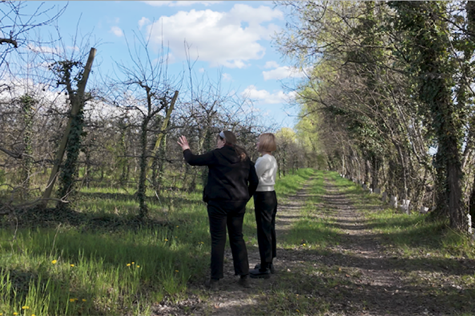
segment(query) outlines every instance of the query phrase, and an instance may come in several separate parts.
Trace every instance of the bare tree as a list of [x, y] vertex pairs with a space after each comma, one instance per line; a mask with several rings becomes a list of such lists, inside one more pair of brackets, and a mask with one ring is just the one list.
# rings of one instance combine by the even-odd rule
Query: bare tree
[[134, 34], [134, 45], [128, 44], [130, 63], [115, 63], [120, 74], [115, 77], [110, 94], [112, 98], [111, 103], [120, 106], [125, 107], [138, 112], [141, 118], [140, 125], [140, 151], [139, 158], [140, 172], [137, 191], [137, 197], [140, 205], [139, 218], [143, 219], [148, 213], [146, 202], [147, 175], [149, 168], [149, 158], [156, 156], [163, 137], [155, 138], [155, 142], [151, 141], [150, 133], [154, 125], [161, 126], [154, 131], [161, 135], [167, 131], [168, 123], [178, 97], [180, 81], [169, 77], [167, 63], [167, 55], [163, 48], [155, 59], [150, 55], [149, 40]]

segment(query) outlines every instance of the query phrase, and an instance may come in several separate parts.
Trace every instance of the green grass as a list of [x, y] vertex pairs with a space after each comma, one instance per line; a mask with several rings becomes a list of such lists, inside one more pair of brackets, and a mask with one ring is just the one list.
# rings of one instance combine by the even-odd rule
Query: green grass
[[[131, 189], [103, 187], [99, 188], [83, 188], [74, 205], [76, 221], [62, 221], [51, 217], [51, 221], [29, 227], [3, 222], [0, 232], [0, 313], [7, 315], [136, 315], [150, 314], [154, 304], [163, 303], [172, 304], [186, 298], [195, 287], [189, 284], [201, 284], [208, 274], [210, 243], [206, 206], [201, 201], [201, 192], [186, 193], [179, 191], [166, 191], [158, 200], [150, 191], [147, 203], [150, 211], [149, 225], [136, 225], [134, 221], [139, 209]], [[382, 241], [388, 254], [410, 260], [410, 264], [432, 264], [450, 267], [450, 258], [475, 258], [473, 242], [466, 236], [447, 229], [445, 223], [427, 221], [425, 216], [417, 214], [408, 215], [386, 208], [375, 194], [366, 193], [357, 185], [330, 172], [301, 169], [278, 180], [276, 187], [279, 203], [287, 203], [289, 196], [296, 194], [306, 182], [310, 184], [300, 213], [301, 217], [278, 242], [280, 247], [323, 256], [326, 247], [339, 243], [341, 232], [335, 227], [331, 210], [324, 207], [324, 177], [330, 178], [343, 194], [349, 197], [354, 206], [364, 212], [367, 225]], [[319, 288], [333, 288], [347, 281], [347, 275], [353, 276], [354, 271], [347, 267], [314, 266], [314, 262], [303, 262], [301, 271], [278, 272], [282, 281], [272, 289], [272, 295], [256, 294], [263, 306], [256, 307], [256, 315], [268, 315], [271, 310], [277, 315], [319, 315], [328, 312], [330, 301], [314, 293]], [[246, 243], [257, 247], [255, 217], [251, 199], [244, 221], [244, 234]], [[461, 274], [453, 277], [451, 281], [469, 288], [474, 286], [474, 277]], [[408, 275], [414, 284], [426, 282], [420, 274]], [[206, 293], [198, 292], [202, 299], [206, 300]]]
[[[349, 199], [353, 207], [364, 214], [364, 225], [371, 231], [378, 243], [382, 244], [386, 257], [394, 263], [401, 279], [415, 287], [425, 289], [428, 295], [437, 296], [442, 301], [452, 293], [448, 284], [456, 284], [465, 289], [464, 294], [470, 302], [473, 295], [472, 289], [475, 285], [475, 277], [470, 273], [463, 273], [467, 270], [458, 260], [473, 259], [475, 252], [471, 238], [447, 228], [447, 223], [429, 221], [426, 215], [415, 214], [407, 215], [389, 208], [381, 202], [379, 195], [371, 194], [349, 180], [342, 178], [335, 172], [315, 172], [314, 178], [305, 198], [304, 207], [300, 213], [301, 219], [297, 221], [283, 240], [279, 241], [283, 247], [312, 255], [324, 256], [329, 246], [340, 242], [341, 231], [335, 228], [332, 211], [321, 207], [322, 202], [321, 196], [325, 194], [323, 177], [327, 177], [337, 188], [339, 193]], [[360, 278], [358, 269], [347, 266], [328, 266], [319, 264], [318, 260], [314, 262], [302, 262], [298, 270], [280, 272], [280, 281], [261, 300], [260, 306], [267, 308], [272, 305], [275, 315], [323, 315], [328, 313], [333, 301], [345, 301], [345, 291], [359, 291], [358, 283], [352, 283]], [[465, 315], [462, 310], [471, 310], [471, 305], [458, 305], [469, 303], [463, 299], [453, 300], [447, 298], [447, 302], [443, 302], [444, 306], [452, 306], [461, 312], [456, 315]], [[261, 309], [255, 315], [268, 315], [267, 310]], [[439, 272], [440, 270], [453, 271], [452, 273]], [[364, 301], [360, 307], [366, 307]], [[353, 256], [350, 252], [345, 256]]]
[[298, 247], [306, 249], [323, 249], [330, 244], [337, 244], [339, 240], [339, 230], [328, 224], [334, 223], [331, 218], [323, 215], [328, 212], [322, 205], [322, 197], [325, 193], [324, 184], [324, 171], [314, 171], [312, 175], [314, 178], [308, 183], [307, 194], [303, 200], [303, 206], [299, 215], [300, 217], [292, 226], [289, 232], [285, 235], [285, 239], [280, 244], [285, 248], [293, 248]]
[[[201, 192], [185, 193], [178, 191], [166, 191], [158, 200], [151, 191], [148, 200], [151, 224], [142, 226], [133, 224], [138, 208], [137, 202], [132, 195], [133, 191], [122, 188], [83, 188], [74, 203], [75, 220], [62, 221], [53, 216], [49, 225], [35, 225], [30, 221], [31, 227], [12, 228], [4, 222], [0, 235], [0, 312], [4, 315], [95, 315], [142, 315], [151, 313], [151, 306], [164, 301], [173, 303], [187, 297], [190, 283], [202, 283], [208, 274], [210, 242], [206, 205], [201, 202]], [[279, 194], [293, 194], [314, 172], [308, 169], [301, 169], [294, 174], [280, 179], [276, 185]], [[250, 200], [244, 222], [245, 241], [249, 244], [256, 244], [256, 227], [253, 210], [253, 201]]]
[[285, 198], [291, 195], [295, 195], [297, 191], [301, 189], [304, 183], [309, 179], [316, 174], [315, 170], [307, 168], [301, 169], [296, 170], [294, 174], [289, 174], [284, 178], [285, 182], [279, 179], [275, 185], [275, 189], [278, 199]]
[[428, 253], [433, 257], [445, 258], [462, 257], [469, 259], [475, 258], [474, 242], [466, 235], [448, 228], [448, 221], [437, 221], [431, 220], [429, 216], [413, 212], [409, 215], [404, 213], [399, 210], [392, 209], [386, 204], [382, 203], [380, 194], [371, 194], [349, 180], [340, 177], [335, 172], [332, 176], [340, 188], [351, 200], [353, 204], [365, 214], [366, 221], [365, 223], [368, 228], [373, 230], [376, 234], [380, 234], [389, 251], [404, 257], [416, 257]]
[[[134, 231], [84, 233], [71, 227], [58, 227], [56, 231], [48, 229], [38, 229], [34, 231], [22, 230], [18, 232], [14, 243], [10, 242], [12, 236], [10, 231], [3, 230], [0, 235], [2, 254], [0, 265], [2, 269], [0, 276], [6, 283], [9, 290], [2, 292], [0, 302], [0, 312], [10, 313], [19, 312], [19, 307], [26, 305], [37, 315], [76, 315], [80, 313], [93, 314], [126, 314], [149, 313], [136, 306], [135, 301], [159, 302], [167, 295], [172, 299], [177, 298], [183, 293], [192, 277], [199, 278], [206, 270], [209, 248], [209, 239], [206, 225], [200, 225], [198, 220], [194, 220], [183, 211], [188, 220], [176, 221], [178, 225], [159, 228], [155, 230], [145, 229]], [[71, 298], [79, 298], [72, 303]], [[144, 308], [148, 308], [149, 304], [143, 304]]]

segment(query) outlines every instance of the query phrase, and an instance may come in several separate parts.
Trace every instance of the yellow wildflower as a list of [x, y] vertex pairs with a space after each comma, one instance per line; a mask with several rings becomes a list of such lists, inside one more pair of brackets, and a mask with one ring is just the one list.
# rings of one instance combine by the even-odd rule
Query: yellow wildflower
[[29, 306], [22, 306], [22, 308], [23, 310], [28, 309], [29, 309]]
[[132, 264], [128, 263], [127, 266], [130, 266]]
[[135, 264], [135, 262], [131, 262], [131, 264]]
[[165, 239], [165, 241], [168, 241], [168, 239]]
[[138, 265], [135, 267], [139, 268], [141, 266]]
[[18, 315], [18, 313], [16, 312], [14, 312], [13, 315]]
[[83, 303], [84, 302], [88, 301], [86, 299], [82, 299]]
[[180, 226], [175, 226], [178, 228]]
[[33, 316], [37, 316], [34, 314], [30, 315]]
[[51, 262], [52, 264], [56, 264], [57, 262], [57, 260], [52, 260]]
[[305, 242], [303, 245], [304, 246], [306, 246]]
[[75, 299], [74, 298], [70, 298], [69, 301], [71, 302], [75, 302]]
[[74, 264], [70, 264], [71, 268], [72, 267], [76, 266]]
[[175, 272], [179, 272], [179, 270], [175, 270]]

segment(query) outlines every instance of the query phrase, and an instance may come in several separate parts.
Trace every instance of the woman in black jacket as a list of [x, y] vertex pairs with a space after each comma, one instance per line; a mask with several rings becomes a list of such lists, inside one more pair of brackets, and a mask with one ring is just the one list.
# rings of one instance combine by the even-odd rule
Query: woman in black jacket
[[218, 282], [223, 276], [224, 251], [226, 240], [226, 226], [228, 230], [233, 259], [235, 274], [240, 276], [239, 284], [245, 287], [249, 287], [248, 279], [249, 267], [247, 251], [242, 232], [242, 227], [246, 204], [254, 193], [258, 184], [258, 178], [253, 164], [243, 149], [236, 145], [236, 136], [231, 132], [222, 130], [217, 137], [217, 148], [202, 155], [194, 155], [191, 151], [185, 135], [180, 137], [178, 143], [182, 148], [184, 157], [187, 163], [198, 166], [208, 166], [209, 170], [208, 181], [204, 189], [203, 198], [207, 205], [212, 246], [211, 253], [211, 278], [208, 286], [213, 289], [217, 288]]

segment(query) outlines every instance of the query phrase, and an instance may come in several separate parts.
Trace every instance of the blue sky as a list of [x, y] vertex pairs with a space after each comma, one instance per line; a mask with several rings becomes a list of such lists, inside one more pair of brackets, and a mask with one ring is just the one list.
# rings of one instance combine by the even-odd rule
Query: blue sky
[[145, 36], [150, 35], [150, 45], [158, 50], [162, 43], [169, 49], [169, 72], [182, 72], [186, 63], [184, 41], [189, 45], [191, 58], [197, 61], [194, 67], [195, 71], [208, 73], [210, 77], [220, 76], [222, 85], [229, 89], [250, 97], [261, 115], [283, 127], [293, 127], [298, 109], [290, 106], [287, 100], [293, 98], [293, 92], [283, 88], [282, 83], [291, 84], [302, 75], [290, 66], [290, 61], [286, 62], [272, 45], [271, 37], [285, 26], [285, 15], [282, 7], [277, 7], [270, 1], [73, 1], [71, 2], [49, 2], [55, 5], [68, 5], [64, 14], [59, 18], [58, 25], [63, 39], [67, 41], [74, 35], [79, 24], [79, 36], [91, 33], [100, 42], [95, 63], [104, 71], [112, 66], [112, 61], [125, 62], [129, 61], [126, 43], [126, 38], [131, 40], [134, 32]]

